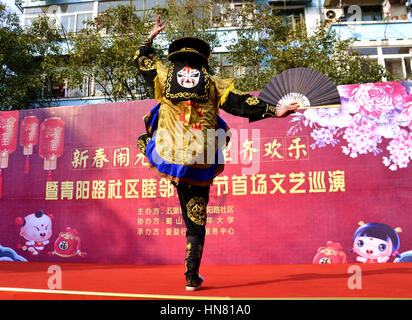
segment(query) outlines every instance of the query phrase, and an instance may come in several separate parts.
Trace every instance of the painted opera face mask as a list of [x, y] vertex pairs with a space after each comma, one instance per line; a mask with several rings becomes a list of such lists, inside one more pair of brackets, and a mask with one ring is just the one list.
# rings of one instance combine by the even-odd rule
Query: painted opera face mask
[[177, 72], [177, 81], [179, 85], [185, 88], [191, 88], [195, 87], [199, 83], [200, 75], [200, 71], [196, 69], [191, 68], [187, 66]]

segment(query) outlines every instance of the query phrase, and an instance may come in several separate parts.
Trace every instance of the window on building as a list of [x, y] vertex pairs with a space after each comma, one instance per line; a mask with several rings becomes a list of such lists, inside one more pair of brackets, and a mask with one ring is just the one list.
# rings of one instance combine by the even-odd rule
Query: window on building
[[78, 88], [69, 89], [68, 88], [66, 97], [68, 98], [72, 98], [85, 97], [91, 96], [91, 92], [90, 91], [91, 87], [90, 84], [91, 84], [88, 77], [83, 78], [83, 82], [82, 86]]
[[377, 55], [377, 48], [358, 48], [354, 49], [351, 49], [347, 51], [352, 52], [354, 51], [360, 54], [361, 55]]
[[145, 5], [144, 1], [140, 0], [133, 0], [132, 3], [132, 5], [134, 5], [137, 11], [138, 10], [143, 10], [145, 9]]
[[110, 2], [98, 2], [98, 12], [100, 13], [106, 11], [108, 8], [109, 10], [110, 4]]
[[234, 26], [238, 25], [241, 21], [240, 19], [241, 19], [239, 14], [242, 10], [243, 6], [242, 4], [234, 4], [232, 10], [232, 15], [231, 19], [232, 21], [232, 25]]
[[406, 71], [406, 78], [407, 76], [409, 80], [412, 76], [412, 58], [410, 57], [408, 58], [404, 58], [405, 67]]
[[145, 8], [146, 10], [151, 9], [157, 6], [158, 5], [158, 1], [156, 0], [147, 0], [144, 2], [146, 2], [145, 4], [146, 8]]
[[106, 95], [105, 93], [107, 89], [110, 92], [112, 88], [110, 84], [106, 81], [102, 81], [104, 82], [102, 83], [97, 82], [99, 81], [93, 80], [93, 85], [92, 83], [93, 88], [91, 91], [91, 95], [94, 96], [98, 97], [102, 97]]
[[43, 14], [44, 12], [43, 8], [39, 7], [35, 7], [31, 8], [25, 8], [24, 10], [24, 14], [28, 15], [33, 14]]
[[303, 22], [304, 22], [304, 7], [296, 8], [280, 8], [276, 7], [274, 13], [278, 16], [283, 17], [285, 25], [287, 25], [289, 28], [294, 29], [296, 25], [297, 24]]
[[401, 77], [410, 77], [412, 73], [411, 66], [412, 52], [412, 48], [408, 47], [382, 47], [382, 57], [384, 60], [384, 64], [388, 71]]
[[412, 73], [411, 66], [411, 57], [403, 57], [401, 58], [387, 58], [384, 60], [386, 69], [391, 73], [400, 76], [401, 78], [410, 77]]
[[373, 60], [375, 60], [384, 67], [391, 73], [399, 76], [402, 78], [410, 77], [412, 74], [411, 64], [412, 54], [412, 47], [398, 47], [394, 46], [392, 47], [379, 47], [353, 48], [349, 51], [355, 51], [362, 55], [367, 56]]
[[135, 6], [135, 7], [137, 11], [141, 11], [150, 10], [156, 7], [165, 7], [167, 2], [167, 0], [125, 0], [121, 1], [100, 1], [98, 7], [98, 11], [101, 12], [105, 11], [109, 8], [116, 7], [121, 5], [126, 6], [131, 5]]
[[382, 20], [382, 7], [380, 6], [361, 6], [362, 12], [362, 20], [365, 21], [378, 21]]
[[125, 6], [132, 5], [136, 8], [135, 14], [139, 17], [144, 15], [146, 11], [150, 10], [156, 7], [166, 7], [167, 0], [126, 0], [122, 1], [99, 1], [98, 6], [98, 13], [104, 12], [105, 11], [110, 8], [116, 7], [121, 5]]
[[32, 24], [34, 19], [36, 18], [25, 18], [23, 22], [24, 23], [24, 27], [27, 28], [31, 27]]
[[398, 75], [398, 76], [402, 77], [403, 75], [403, 67], [402, 62], [403, 62], [401, 58], [395, 59], [397, 58], [387, 58], [389, 59], [385, 59], [385, 66], [388, 71], [392, 74]]
[[407, 54], [412, 53], [412, 48], [406, 47], [384, 47], [382, 48], [382, 52], [384, 55], [395, 54]]
[[80, 12], [93, 11], [93, 2], [88, 2], [86, 3], [82, 3], [68, 4], [64, 4], [59, 6], [61, 11], [61, 13], [75, 13]]
[[143, 4], [144, 6], [144, 1], [133, 1], [127, 0], [125, 1], [99, 1], [98, 6], [98, 12], [103, 12], [110, 8], [114, 8], [123, 5], [123, 6], [134, 5], [139, 8], [139, 4]]
[[88, 20], [92, 20], [93, 16], [93, 5], [92, 1], [87, 3], [65, 4], [59, 5], [55, 5], [47, 7], [35, 8], [28, 8], [26, 9], [23, 23], [24, 27], [30, 27], [33, 20], [37, 19], [41, 14], [46, 14], [50, 19], [55, 21], [60, 30], [61, 34], [65, 34], [73, 32], [78, 32], [86, 26], [85, 21]]
[[63, 83], [60, 85], [54, 85], [52, 89], [52, 93], [51, 93], [53, 98], [59, 99], [60, 98], [64, 98], [66, 95], [66, 87]]
[[76, 26], [76, 30], [77, 32], [81, 30], [87, 26], [86, 23], [87, 21], [91, 21], [93, 18], [91, 13], [85, 13], [83, 14], [78, 14], [77, 17]]
[[[378, 5], [380, 6], [360, 6], [361, 10], [361, 17], [362, 21], [381, 21], [382, 19], [382, 6]], [[344, 17], [348, 17], [352, 16], [353, 12], [352, 14], [347, 13], [350, 6], [345, 6], [344, 9]]]
[[76, 31], [76, 24], [75, 26], [76, 15], [74, 14], [72, 15], [61, 15], [58, 21], [60, 20], [61, 28], [63, 33], [65, 34]]
[[216, 62], [217, 60], [217, 73], [218, 73], [220, 77], [224, 77], [229, 78], [234, 76], [234, 67], [232, 63], [228, 60], [227, 54], [217, 54], [213, 55], [213, 57]]

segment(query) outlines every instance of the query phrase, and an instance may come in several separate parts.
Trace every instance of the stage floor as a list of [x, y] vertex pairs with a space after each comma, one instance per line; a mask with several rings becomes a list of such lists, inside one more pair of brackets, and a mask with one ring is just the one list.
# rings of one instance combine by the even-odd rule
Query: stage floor
[[[142, 299], [195, 300], [243, 299], [247, 300], [282, 299], [412, 299], [412, 263], [309, 265], [205, 265], [200, 268], [205, 280], [202, 290], [190, 293], [185, 291], [185, 283], [183, 273], [183, 266], [121, 265], [93, 264], [0, 262], [0, 299], [7, 300], [67, 299], [74, 300], [109, 299]], [[49, 267], [57, 264], [61, 271], [61, 289], [50, 289], [50, 285], [59, 285], [55, 280], [57, 273], [48, 273]], [[352, 268], [356, 268], [357, 274], [353, 272]]]

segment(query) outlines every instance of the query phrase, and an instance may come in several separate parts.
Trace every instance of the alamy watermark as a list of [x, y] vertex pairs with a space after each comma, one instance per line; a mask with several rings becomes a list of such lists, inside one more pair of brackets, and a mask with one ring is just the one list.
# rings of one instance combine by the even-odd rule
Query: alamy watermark
[[362, 289], [362, 271], [360, 266], [356, 265], [350, 265], [348, 268], [347, 273], [352, 275], [348, 277], [347, 285], [350, 290], [358, 290]]
[[59, 290], [62, 289], [62, 270], [60, 266], [56, 265], [51, 265], [47, 270], [49, 274], [53, 274], [48, 278], [47, 284], [48, 288], [52, 290], [59, 289]]

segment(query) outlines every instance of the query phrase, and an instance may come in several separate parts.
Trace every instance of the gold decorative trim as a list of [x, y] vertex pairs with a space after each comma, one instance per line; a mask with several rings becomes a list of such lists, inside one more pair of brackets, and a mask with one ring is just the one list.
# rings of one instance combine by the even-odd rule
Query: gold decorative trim
[[187, 207], [187, 214], [190, 219], [195, 223], [202, 226], [205, 225], [206, 221], [206, 199], [205, 199], [201, 197], [194, 197], [190, 199], [190, 200], [187, 204], [186, 209]]
[[261, 116], [263, 117], [267, 116], [267, 115], [272, 117], [276, 117], [276, 108], [273, 106], [267, 104], [265, 113]]
[[248, 93], [241, 91], [237, 89], [234, 88], [230, 91], [233, 93], [237, 95], [247, 95]]
[[256, 96], [251, 96], [247, 98], [245, 102], [250, 106], [254, 106], [259, 104], [260, 101], [259, 100]]
[[146, 46], [151, 47], [153, 42], [153, 39], [146, 39], [142, 41], [142, 46]]
[[207, 61], [210, 59], [198, 51], [192, 48], [185, 47], [168, 55], [168, 58], [170, 61], [170, 57], [176, 54], [183, 53], [192, 53], [196, 54], [200, 56]]
[[148, 71], [155, 70], [155, 64], [153, 60], [145, 56], [140, 56], [138, 59], [138, 63], [140, 70], [144, 71]]
[[137, 146], [143, 155], [146, 155], [146, 145], [143, 141], [139, 139], [137, 142]]

